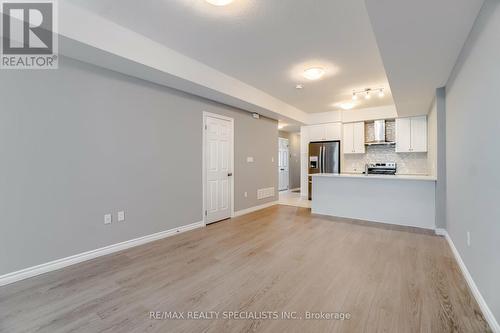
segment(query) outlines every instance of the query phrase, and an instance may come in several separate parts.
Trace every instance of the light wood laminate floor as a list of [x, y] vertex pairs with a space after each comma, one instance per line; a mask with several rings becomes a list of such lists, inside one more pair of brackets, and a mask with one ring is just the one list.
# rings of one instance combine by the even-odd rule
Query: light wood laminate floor
[[[383, 225], [356, 223], [311, 215], [309, 209], [289, 206], [275, 206], [257, 212], [103, 257], [0, 288], [0, 332], [7, 332], [247, 332], [486, 332], [490, 331], [455, 262], [444, 238]], [[306, 311], [350, 313], [350, 320], [223, 320], [150, 320], [150, 311], [170, 312], [218, 311], [221, 318], [224, 311], [249, 311], [259, 316], [261, 311], [292, 311], [304, 317]]]

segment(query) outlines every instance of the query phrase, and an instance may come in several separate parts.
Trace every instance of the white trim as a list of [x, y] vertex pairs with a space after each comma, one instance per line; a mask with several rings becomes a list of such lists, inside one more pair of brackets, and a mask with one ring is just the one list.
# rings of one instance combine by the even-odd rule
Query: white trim
[[190, 224], [133, 239], [96, 249], [53, 261], [27, 268], [0, 276], [0, 286], [2, 286], [42, 274], [69, 266], [102, 256], [120, 251], [161, 239], [172, 236], [176, 234], [184, 232], [205, 226], [204, 222], [202, 221]]
[[273, 201], [261, 205], [255, 206], [245, 209], [237, 211], [234, 213], [234, 217], [236, 217], [251, 213], [259, 210], [263, 209], [279, 204], [279, 201]]
[[438, 228], [435, 229], [435, 234], [439, 236], [446, 236], [446, 233], [447, 235], [446, 229]]
[[203, 111], [202, 140], [202, 201], [202, 212], [203, 222], [206, 226], [206, 217], [205, 213], [206, 209], [206, 165], [205, 161], [206, 153], [206, 133], [205, 129], [206, 125], [206, 120], [207, 116], [210, 117], [226, 120], [231, 123], [231, 143], [230, 152], [231, 150], [230, 168], [233, 175], [231, 178], [231, 202], [230, 217], [235, 217], [234, 206], [234, 185], [236, 176], [234, 172], [234, 119], [229, 117], [205, 111]]
[[436, 235], [438, 230], [442, 232], [448, 243], [467, 283], [483, 314], [490, 327], [494, 333], [500, 333], [500, 326], [479, 290], [467, 268], [459, 253], [447, 231], [444, 229], [436, 229]]

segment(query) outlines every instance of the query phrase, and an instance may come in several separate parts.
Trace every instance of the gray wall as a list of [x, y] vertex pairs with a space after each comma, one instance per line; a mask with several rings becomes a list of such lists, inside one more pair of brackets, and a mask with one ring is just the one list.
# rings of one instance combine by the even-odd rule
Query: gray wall
[[291, 189], [300, 188], [300, 133], [291, 132], [279, 131], [279, 137], [289, 139], [289, 188]]
[[[0, 110], [0, 275], [31, 266], [134, 238], [192, 223], [202, 221], [202, 110], [234, 117], [235, 124], [235, 211], [277, 199], [256, 200], [257, 188], [277, 186], [276, 162], [271, 162], [272, 157], [277, 161], [277, 121], [262, 118], [256, 121], [248, 113], [103, 69], [62, 57], [59, 70], [29, 71], [2, 71], [0, 75], [0, 93], [2, 104]], [[111, 211], [115, 220], [117, 210], [126, 211], [126, 222], [103, 225], [103, 215]], [[254, 156], [255, 163], [246, 163], [246, 156]], [[248, 191], [248, 198], [244, 198], [243, 191]]]
[[436, 167], [436, 174], [437, 178], [436, 187], [436, 228], [446, 228], [446, 101], [445, 96], [446, 98], [445, 88], [438, 88], [436, 91], [436, 110], [437, 144]]
[[437, 176], [437, 111], [436, 100], [434, 100], [430, 109], [427, 116], [427, 166], [428, 174], [433, 176]]
[[[498, 321], [500, 317], [500, 291], [498, 283], [500, 279], [500, 149], [500, 101], [499, 97], [500, 79], [500, 45], [499, 41], [500, 21], [500, 2], [496, 0], [487, 0], [482, 9], [446, 89], [446, 208], [447, 230], [484, 298]], [[466, 231], [471, 232], [471, 247], [466, 246]]]
[[290, 133], [290, 139], [289, 137], [290, 147], [290, 164], [291, 168], [290, 173], [290, 188], [292, 189], [296, 188], [300, 188], [300, 133]]

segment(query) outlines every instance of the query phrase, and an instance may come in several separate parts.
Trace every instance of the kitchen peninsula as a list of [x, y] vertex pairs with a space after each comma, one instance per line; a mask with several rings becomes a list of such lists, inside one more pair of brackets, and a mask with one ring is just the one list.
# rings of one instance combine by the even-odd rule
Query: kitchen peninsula
[[435, 230], [435, 190], [436, 178], [431, 176], [395, 175], [334, 174], [312, 174], [312, 213], [326, 215], [408, 226]]

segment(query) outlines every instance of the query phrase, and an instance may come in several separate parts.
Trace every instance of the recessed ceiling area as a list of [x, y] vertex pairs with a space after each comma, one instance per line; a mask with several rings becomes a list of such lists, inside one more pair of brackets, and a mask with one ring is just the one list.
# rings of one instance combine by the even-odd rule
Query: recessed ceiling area
[[390, 0], [366, 0], [366, 4], [370, 18], [394, 97], [399, 116], [408, 116], [424, 114], [430, 109], [437, 88], [445, 86], [460, 52], [469, 34], [480, 9], [483, 4], [484, 0], [426, 0], [412, 1]]
[[[323, 112], [339, 110], [348, 103], [355, 103], [354, 108], [365, 108], [393, 104], [391, 92], [366, 9], [364, 0], [334, 1], [305, 1], [301, 0], [267, 1], [235, 0], [225, 6], [215, 6], [204, 0], [137, 1], [133, 0], [68, 0], [73, 3], [209, 66], [263, 91], [307, 113]], [[384, 97], [374, 96], [368, 100], [362, 98], [352, 102], [352, 90], [362, 90], [368, 88], [384, 88]], [[309, 80], [303, 76], [305, 69], [321, 67], [326, 72], [319, 80]], [[302, 89], [296, 89], [296, 85], [302, 85]]]

